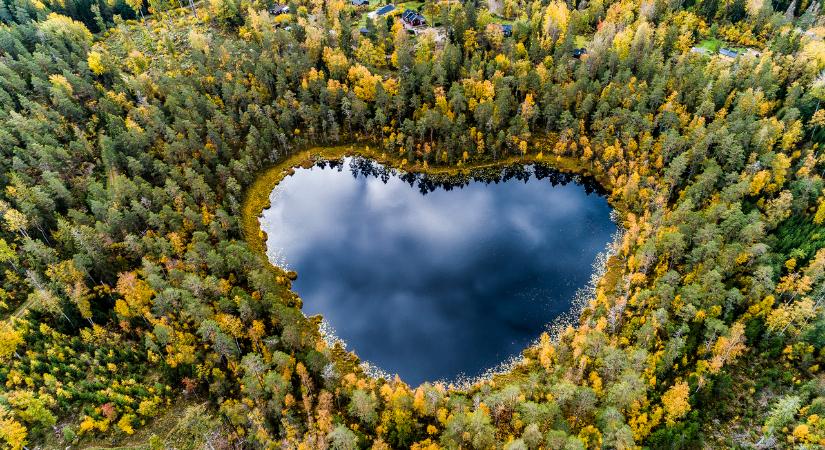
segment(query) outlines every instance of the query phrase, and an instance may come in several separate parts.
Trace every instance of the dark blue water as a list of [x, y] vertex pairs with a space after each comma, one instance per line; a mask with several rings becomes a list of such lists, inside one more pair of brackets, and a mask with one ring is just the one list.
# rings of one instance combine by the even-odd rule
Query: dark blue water
[[307, 315], [322, 314], [356, 355], [388, 372], [397, 373], [412, 386], [428, 380], [453, 379], [460, 375], [474, 376], [518, 353], [535, 339], [555, 317], [569, 310], [576, 291], [587, 284], [596, 254], [603, 250], [616, 229], [606, 200], [565, 176], [545, 169], [516, 168], [492, 177], [498, 182], [472, 181], [462, 186], [441, 186], [432, 180], [392, 174], [368, 161], [347, 159], [333, 167], [298, 169], [272, 192], [272, 207], [264, 211], [262, 221], [271, 262], [299, 272], [294, 288], [304, 301], [304, 310]]

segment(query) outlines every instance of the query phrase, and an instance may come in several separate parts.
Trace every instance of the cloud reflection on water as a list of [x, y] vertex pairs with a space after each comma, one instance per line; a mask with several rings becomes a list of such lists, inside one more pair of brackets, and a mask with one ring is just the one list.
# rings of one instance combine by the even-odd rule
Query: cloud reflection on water
[[493, 184], [477, 182], [449, 191], [438, 189], [425, 195], [394, 175], [385, 183], [377, 177], [356, 177], [347, 169], [299, 169], [275, 189], [271, 208], [265, 210], [262, 221], [271, 261], [285, 263], [300, 274], [294, 288], [303, 299], [306, 314], [322, 314], [358, 356], [391, 373], [396, 372], [413, 385], [426, 380], [451, 379], [460, 374], [475, 375], [519, 352], [543, 330], [544, 326], [569, 308], [575, 291], [587, 283], [594, 258], [603, 249], [616, 228], [609, 218], [608, 202], [596, 195], [587, 195], [583, 187], [575, 184], [553, 186], [546, 180], [510, 181]]

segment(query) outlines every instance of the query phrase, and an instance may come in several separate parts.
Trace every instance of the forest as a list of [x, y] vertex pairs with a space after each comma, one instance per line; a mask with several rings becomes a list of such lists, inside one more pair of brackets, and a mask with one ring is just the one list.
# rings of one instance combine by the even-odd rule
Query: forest
[[[2, 448], [126, 448], [449, 449], [822, 448], [825, 444], [825, 103], [825, 16], [818, 0], [503, 0], [499, 2], [431, 0], [416, 3], [435, 32], [410, 34], [398, 12], [373, 19], [348, 0], [293, 0], [275, 15], [263, 0], [210, 0], [187, 3], [163, 0], [1, 0], [0, 10], [0, 431]], [[544, 334], [510, 371], [463, 387], [435, 382], [416, 386], [366, 373], [353, 354], [327, 343], [291, 288], [294, 276], [268, 264], [255, 221], [263, 206], [254, 185], [282, 177], [282, 169], [324, 158], [323, 147], [371, 157], [402, 171], [465, 176], [474, 168], [529, 160], [596, 179], [618, 214], [623, 231], [577, 322], [553, 335]]]

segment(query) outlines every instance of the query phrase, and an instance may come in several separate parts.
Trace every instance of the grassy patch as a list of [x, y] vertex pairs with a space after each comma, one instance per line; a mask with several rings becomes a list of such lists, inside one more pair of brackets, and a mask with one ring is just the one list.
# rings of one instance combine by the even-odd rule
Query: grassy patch
[[723, 46], [723, 42], [715, 37], [710, 39], [706, 39], [700, 42], [696, 47], [702, 48], [710, 52], [715, 53]]
[[407, 2], [402, 2], [396, 4], [397, 9], [402, 12], [407, 9], [412, 9], [410, 10], [418, 11], [419, 8], [423, 6], [424, 2], [422, 1], [409, 1]]
[[512, 25], [516, 22], [515, 21], [514, 19], [508, 19], [501, 16], [495, 14], [491, 14], [493, 20], [494, 18], [493, 23], [501, 24], [502, 25]]

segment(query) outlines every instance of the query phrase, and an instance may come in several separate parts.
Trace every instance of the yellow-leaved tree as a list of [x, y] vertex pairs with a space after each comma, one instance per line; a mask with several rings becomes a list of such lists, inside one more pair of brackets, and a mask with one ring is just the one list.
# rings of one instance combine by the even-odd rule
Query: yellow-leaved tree
[[814, 219], [814, 223], [819, 225], [825, 222], [825, 196], [820, 197], [818, 207], [815, 214]]
[[13, 324], [9, 321], [2, 321], [0, 324], [0, 361], [5, 362], [9, 360], [12, 355], [16, 352], [18, 346], [23, 343], [23, 339], [18, 331], [14, 329]]
[[4, 448], [7, 448], [11, 450], [21, 450], [28, 444], [27, 437], [27, 431], [26, 427], [12, 417], [8, 410], [4, 406], [0, 406], [0, 442], [4, 442], [5, 444]]
[[123, 318], [128, 318], [143, 314], [148, 312], [149, 301], [153, 295], [153, 291], [145, 281], [139, 278], [135, 272], [125, 272], [120, 274], [116, 287], [116, 292], [124, 298], [116, 300], [115, 308], [115, 312]]
[[669, 388], [662, 397], [662, 403], [664, 407], [667, 423], [671, 425], [690, 411], [691, 407], [689, 401], [689, 385], [685, 382], [679, 382]]
[[556, 43], [564, 39], [569, 20], [569, 11], [565, 2], [557, 1], [552, 1], [545, 10], [543, 28], [544, 33], [542, 46], [549, 48]]

